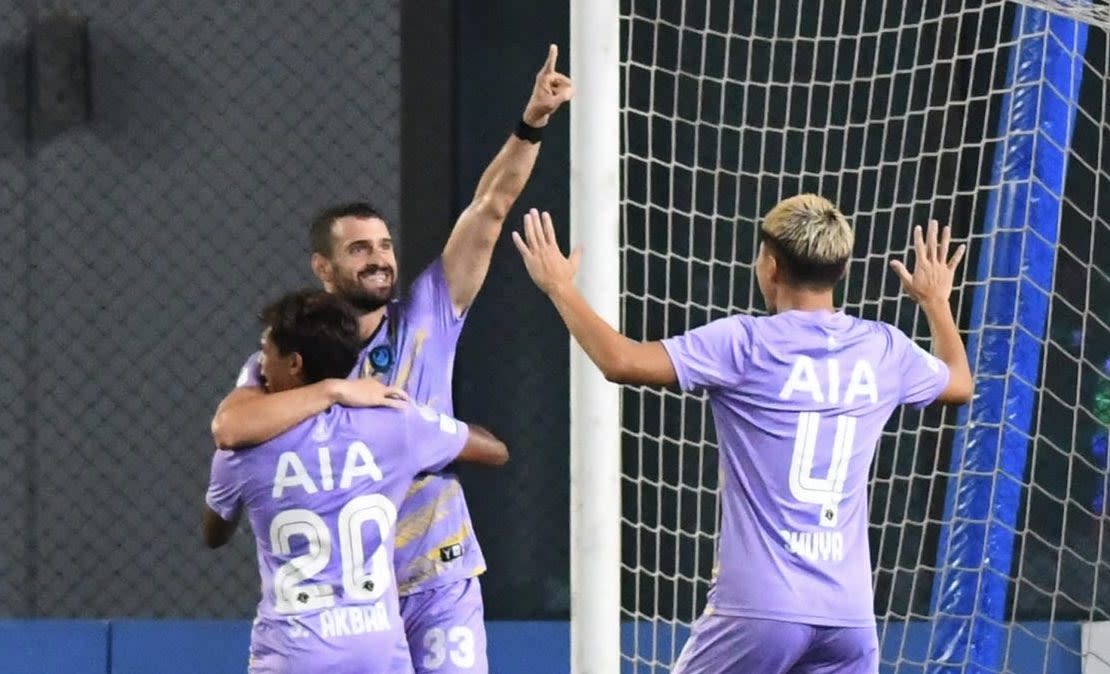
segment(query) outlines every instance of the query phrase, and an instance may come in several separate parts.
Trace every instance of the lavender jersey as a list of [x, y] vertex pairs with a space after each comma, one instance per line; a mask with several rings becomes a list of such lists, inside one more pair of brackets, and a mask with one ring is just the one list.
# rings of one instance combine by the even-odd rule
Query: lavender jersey
[[[359, 376], [374, 376], [391, 385], [402, 387], [415, 401], [453, 416], [452, 378], [455, 354], [465, 317], [455, 315], [441, 259], [437, 259], [416, 278], [405, 299], [390, 306], [385, 321], [360, 354], [355, 373]], [[396, 567], [400, 593], [406, 595], [438, 587], [479, 575], [485, 571], [485, 560], [478, 544], [462, 489], [457, 477], [450, 473], [440, 472], [422, 475], [412, 485], [400, 510], [397, 533]]]
[[395, 674], [413, 671], [399, 611], [393, 560], [397, 510], [417, 473], [441, 469], [461, 452], [468, 433], [466, 426], [427, 407], [412, 406], [405, 410], [333, 408], [248, 451], [216, 451], [206, 502], [223, 520], [234, 521], [245, 508], [256, 538], [262, 593], [251, 637], [251, 672]]
[[720, 444], [722, 514], [716, 573], [706, 613], [826, 626], [864, 627], [874, 625], [868, 530], [867, 485], [871, 462], [883, 427], [898, 404], [922, 406], [936, 399], [948, 383], [948, 368], [891, 325], [854, 318], [843, 313], [790, 311], [768, 317], [732, 316], [663, 342], [683, 391], [707, 391]]
[[[391, 305], [385, 319], [362, 351], [352, 376], [373, 376], [388, 384], [403, 387], [412, 400], [453, 416], [452, 380], [455, 352], [465, 317], [455, 315], [441, 260], [437, 259], [416, 278], [406, 298]], [[438, 587], [479, 575], [485, 571], [485, 561], [477, 541], [461, 486], [456, 476], [449, 472], [423, 474], [414, 482], [400, 510], [397, 533], [396, 568], [400, 594], [405, 595]], [[257, 353], [243, 366], [237, 386], [260, 386]]]

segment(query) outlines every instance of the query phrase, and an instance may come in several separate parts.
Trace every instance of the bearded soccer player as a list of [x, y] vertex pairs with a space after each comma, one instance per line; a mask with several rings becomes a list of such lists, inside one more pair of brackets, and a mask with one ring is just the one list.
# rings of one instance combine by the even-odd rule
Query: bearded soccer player
[[698, 619], [673, 671], [679, 674], [871, 674], [878, 671], [878, 643], [873, 609], [866, 492], [870, 466], [883, 426], [897, 406], [968, 403], [974, 387], [965, 351], [949, 303], [955, 271], [966, 249], [961, 245], [949, 259], [950, 231], [931, 221], [926, 234], [915, 227], [916, 264], [912, 274], [898, 261], [891, 265], [928, 320], [935, 356], [925, 352], [896, 327], [847, 315], [835, 307], [833, 289], [845, 274], [854, 241], [850, 224], [833, 204], [815, 195], [799, 195], [777, 204], [763, 219], [755, 273], [770, 316], [733, 315], [663, 341], [635, 342], [616, 332], [589, 307], [572, 283], [580, 251], [567, 258], [559, 251], [549, 214], [528, 213], [522, 234], [512, 236], [534, 282], [548, 295], [577, 341], [610, 382], [680, 387], [687, 392], [707, 392], [720, 444], [722, 520], [715, 577], [703, 615]]
[[[362, 389], [360, 401], [386, 403], [402, 389], [416, 401], [451, 415], [453, 411], [451, 381], [455, 351], [467, 311], [485, 279], [503, 221], [525, 185], [537, 158], [543, 129], [552, 114], [573, 95], [571, 80], [554, 69], [558, 50], [551, 46], [519, 125], [481, 177], [472, 202], [459, 217], [441, 255], [415, 279], [405, 298], [395, 300], [397, 265], [389, 230], [382, 215], [366, 203], [329, 208], [311, 224], [312, 269], [328, 291], [341, 295], [359, 309], [364, 346], [356, 374], [388, 384], [392, 389]], [[416, 672], [483, 674], [488, 670], [481, 592], [478, 577], [486, 569], [457, 477], [446, 472], [420, 476], [399, 513], [396, 563], [402, 610]], [[333, 381], [277, 395], [263, 395], [258, 387], [257, 367], [248, 361], [236, 390], [222, 403], [213, 421], [213, 435], [219, 447], [235, 447], [264, 441], [340, 399]]]
[[[403, 674], [413, 671], [400, 615], [392, 561], [397, 510], [415, 475], [439, 469], [455, 459], [498, 464], [508, 458], [504, 445], [485, 433], [425, 407], [409, 406], [405, 410], [332, 407], [269, 441], [243, 452], [217, 451], [213, 459], [203, 521], [205, 541], [214, 548], [228, 541], [243, 510], [247, 510], [257, 542], [262, 594], [252, 631], [250, 667], [251, 674]], [[264, 310], [261, 369], [267, 391], [280, 392], [349, 374], [361, 349], [358, 320], [349, 304], [337, 296], [320, 291], [289, 294]]]

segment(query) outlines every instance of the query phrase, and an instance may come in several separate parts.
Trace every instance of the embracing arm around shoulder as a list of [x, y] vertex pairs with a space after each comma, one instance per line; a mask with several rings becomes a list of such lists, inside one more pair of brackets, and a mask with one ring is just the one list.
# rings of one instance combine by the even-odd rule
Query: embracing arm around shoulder
[[270, 440], [316, 414], [324, 411], [334, 404], [356, 407], [405, 407], [407, 396], [402, 389], [385, 385], [372, 378], [354, 380], [328, 379], [311, 384], [275, 393], [266, 393], [259, 387], [239, 387], [230, 392], [219, 405], [211, 423], [211, 430], [216, 446], [222, 449], [237, 449], [253, 446]]

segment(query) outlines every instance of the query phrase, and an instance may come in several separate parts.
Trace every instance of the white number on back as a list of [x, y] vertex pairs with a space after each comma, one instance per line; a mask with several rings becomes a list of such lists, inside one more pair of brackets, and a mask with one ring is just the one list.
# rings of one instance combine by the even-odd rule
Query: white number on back
[[[444, 665], [449, 656], [454, 667], [465, 669], [473, 667], [475, 663], [474, 633], [468, 626], [455, 626], [446, 631], [440, 628], [430, 628], [424, 634], [422, 640], [426, 653], [423, 659], [423, 666], [427, 669], [437, 669]], [[446, 648], [449, 641], [451, 645], [451, 649]]]
[[[337, 518], [343, 589], [346, 595], [364, 601], [377, 600], [390, 587], [392, 572], [384, 543], [392, 533], [397, 514], [396, 508], [383, 494], [374, 494], [355, 497], [341, 509]], [[302, 536], [308, 541], [308, 551], [279, 566], [274, 575], [275, 610], [281, 613], [295, 613], [331, 607], [335, 602], [333, 587], [327, 584], [308, 582], [327, 567], [332, 555], [331, 533], [321, 517], [308, 509], [293, 509], [280, 512], [270, 525], [271, 546], [276, 554], [290, 555], [294, 536]], [[382, 543], [370, 554], [370, 567], [367, 571], [362, 529], [370, 521], [377, 525]]]
[[836, 417], [837, 426], [832, 448], [832, 455], [827, 473], [824, 477], [813, 476], [818, 431], [821, 419], [819, 414], [812, 412], [803, 412], [799, 416], [791, 463], [789, 483], [791, 494], [800, 502], [822, 506], [820, 526], [831, 527], [837, 526], [838, 505], [843, 496], [844, 487], [854, 443], [857, 418], [843, 415]]

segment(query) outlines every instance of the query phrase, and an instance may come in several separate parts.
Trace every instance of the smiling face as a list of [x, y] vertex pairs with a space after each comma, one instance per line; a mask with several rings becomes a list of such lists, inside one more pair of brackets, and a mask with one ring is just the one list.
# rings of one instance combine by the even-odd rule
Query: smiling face
[[383, 306], [393, 299], [396, 285], [397, 265], [392, 240], [386, 223], [381, 218], [373, 217], [344, 216], [336, 219], [331, 228], [331, 244], [330, 255], [314, 253], [313, 268], [329, 292], [336, 293], [362, 312], [371, 312]]

